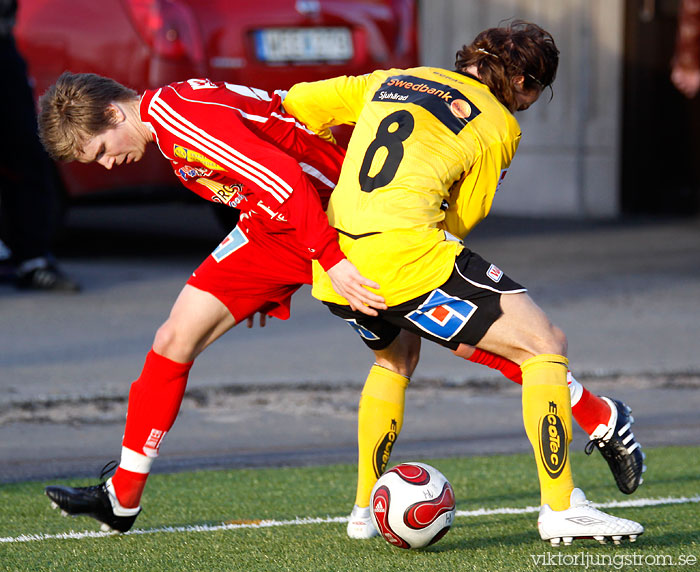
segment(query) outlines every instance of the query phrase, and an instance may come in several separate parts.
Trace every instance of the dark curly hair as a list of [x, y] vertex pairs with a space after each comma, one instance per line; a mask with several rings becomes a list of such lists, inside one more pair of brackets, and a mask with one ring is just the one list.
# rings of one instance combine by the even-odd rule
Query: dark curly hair
[[488, 29], [480, 33], [470, 45], [465, 45], [456, 54], [455, 70], [464, 71], [471, 66], [475, 66], [481, 81], [488, 86], [496, 98], [510, 110], [516, 109], [515, 95], [512, 79], [521, 74], [524, 78], [523, 89], [528, 90], [550, 87], [555, 78], [559, 59], [559, 52], [551, 34], [535, 24], [520, 20], [514, 20], [506, 26]]

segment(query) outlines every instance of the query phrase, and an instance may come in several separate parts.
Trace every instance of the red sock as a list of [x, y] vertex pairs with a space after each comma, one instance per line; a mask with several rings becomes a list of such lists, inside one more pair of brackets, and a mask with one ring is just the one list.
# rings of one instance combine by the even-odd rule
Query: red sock
[[580, 398], [576, 405], [572, 406], [572, 413], [574, 418], [584, 431], [590, 435], [601, 424], [607, 425], [611, 416], [611, 410], [609, 404], [600, 397], [593, 394], [584, 387]]
[[520, 366], [509, 360], [500, 356], [487, 351], [474, 348], [474, 352], [468, 359], [469, 361], [483, 365], [493, 369], [499, 370], [504, 376], [514, 382], [522, 385], [522, 372]]
[[[572, 415], [576, 421], [589, 436], [601, 424], [607, 425], [610, 419], [611, 413], [609, 404], [604, 400], [588, 391], [585, 387], [581, 386], [582, 390], [581, 396], [576, 404], [572, 405]], [[500, 356], [487, 351], [474, 348], [473, 354], [467, 359], [475, 363], [481, 364], [500, 371], [506, 377], [515, 383], [522, 384], [522, 371], [517, 364]]]
[[[582, 386], [582, 395], [576, 404], [572, 405], [572, 415], [576, 421], [589, 436], [600, 424], [606, 424], [610, 421], [611, 411], [607, 402], [601, 398], [593, 394]], [[506, 377], [515, 383], [522, 384], [522, 373], [520, 367], [513, 362], [490, 352], [475, 348], [473, 353], [467, 360], [499, 370]]]
[[134, 472], [118, 467], [115, 473], [112, 477], [112, 483], [118, 500], [120, 505], [125, 508], [135, 508], [139, 506], [141, 497], [148, 477], [148, 473], [143, 474]]
[[[131, 386], [123, 441], [122, 446], [141, 455], [153, 458], [157, 457], [161, 441], [176, 419], [184, 394], [192, 362], [186, 364], [175, 362], [151, 350], [147, 355], [141, 375]], [[120, 467], [111, 479], [121, 505], [127, 507], [138, 506], [148, 473], [134, 472]]]

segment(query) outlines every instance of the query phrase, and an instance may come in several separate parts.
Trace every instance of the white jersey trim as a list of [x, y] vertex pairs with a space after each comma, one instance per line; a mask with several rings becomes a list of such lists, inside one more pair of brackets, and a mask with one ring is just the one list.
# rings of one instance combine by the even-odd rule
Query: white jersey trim
[[198, 127], [174, 110], [158, 96], [158, 91], [149, 104], [149, 111], [162, 127], [183, 140], [205, 151], [215, 160], [225, 165], [234, 171], [242, 174], [269, 193], [280, 203], [284, 202], [294, 191], [288, 183], [264, 166]]
[[334, 189], [336, 185], [322, 173], [314, 167], [308, 164], [303, 162], [299, 162], [300, 167], [306, 174], [315, 178], [331, 189]]
[[224, 84], [227, 89], [242, 96], [270, 102], [272, 99], [267, 91], [256, 88], [225, 82]]

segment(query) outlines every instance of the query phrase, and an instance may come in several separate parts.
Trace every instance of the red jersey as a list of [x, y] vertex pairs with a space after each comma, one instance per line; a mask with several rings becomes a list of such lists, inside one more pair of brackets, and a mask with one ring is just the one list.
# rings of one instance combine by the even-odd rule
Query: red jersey
[[205, 79], [192, 79], [145, 92], [140, 103], [140, 119], [149, 126], [163, 155], [170, 160], [175, 173], [185, 186], [207, 200], [239, 208], [250, 237], [265, 235], [284, 235], [284, 247], [296, 250], [306, 258], [316, 259], [326, 271], [344, 258], [337, 241], [337, 232], [329, 225], [321, 199], [326, 202], [339, 177], [344, 154], [340, 148], [319, 138], [282, 109], [280, 96], [257, 89], [225, 83], [214, 83]]

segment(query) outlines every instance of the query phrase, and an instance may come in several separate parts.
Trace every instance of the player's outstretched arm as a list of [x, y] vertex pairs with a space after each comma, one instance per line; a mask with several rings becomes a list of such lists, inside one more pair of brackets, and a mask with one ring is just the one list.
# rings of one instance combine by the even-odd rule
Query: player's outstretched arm
[[347, 300], [352, 309], [373, 316], [378, 315], [377, 309], [383, 310], [387, 308], [383, 298], [379, 295], [368, 290], [367, 287], [371, 288], [378, 289], [379, 285], [361, 275], [355, 266], [348, 259], [343, 259], [328, 270], [327, 273], [336, 292]]

